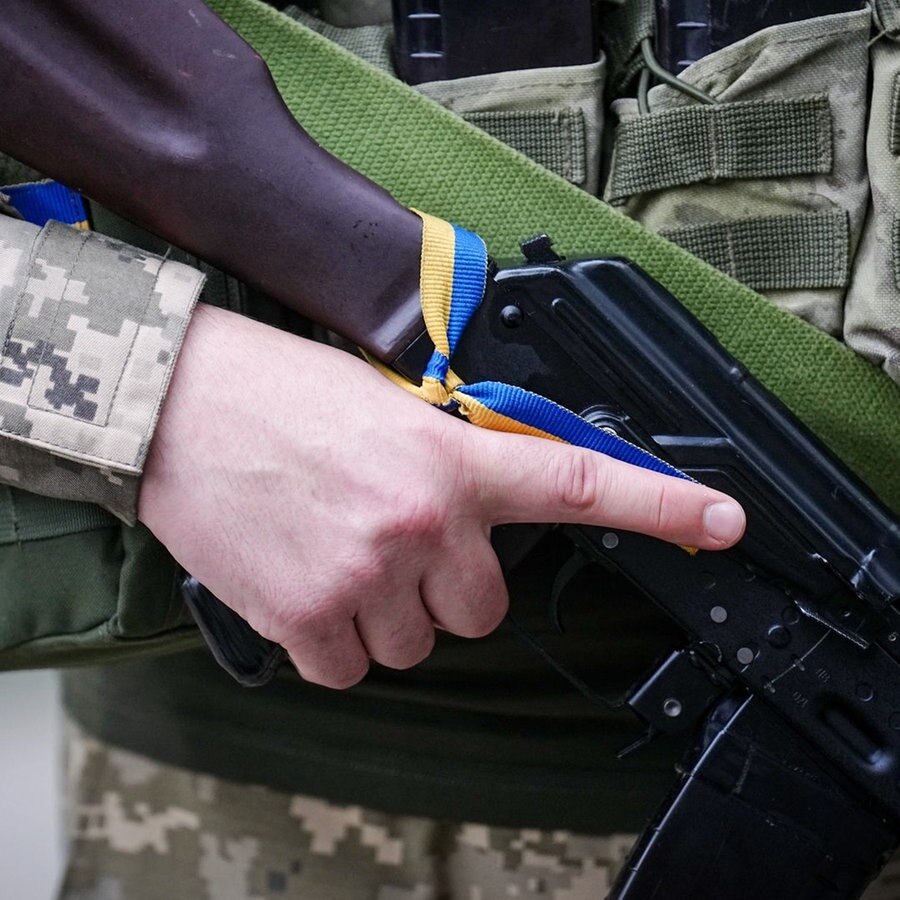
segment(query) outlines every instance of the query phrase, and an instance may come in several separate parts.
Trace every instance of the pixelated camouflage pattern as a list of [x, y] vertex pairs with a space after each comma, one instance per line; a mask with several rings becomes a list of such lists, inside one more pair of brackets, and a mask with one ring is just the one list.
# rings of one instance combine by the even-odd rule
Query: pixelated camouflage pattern
[[[600, 900], [607, 896], [637, 836], [632, 834], [580, 835], [564, 831], [502, 828], [386, 814], [358, 806], [340, 806], [307, 796], [284, 794], [254, 785], [241, 785], [180, 769], [102, 743], [69, 722], [68, 743], [68, 813], [71, 853], [59, 900], [153, 900], [175, 896], [200, 900], [543, 900]], [[900, 900], [900, 857], [898, 853], [865, 892], [861, 900]]]
[[60, 900], [154, 900], [172, 896], [214, 900], [428, 900], [598, 900], [607, 894], [636, 836], [632, 835], [584, 836], [562, 831], [496, 828], [478, 824], [440, 822], [426, 818], [390, 815], [356, 806], [339, 806], [307, 796], [283, 794], [257, 786], [244, 786], [179, 769], [105, 745], [71, 725], [69, 760], [71, 856]]
[[[869, 186], [866, 173], [865, 144], [869, 68], [868, 49], [872, 16], [865, 10], [772, 27], [707, 56], [688, 68], [681, 76], [723, 102], [815, 96], [827, 92], [833, 123], [833, 167], [829, 173], [765, 179], [726, 179], [655, 191], [629, 197], [623, 211], [654, 231], [666, 232], [681, 227], [725, 222], [754, 217], [817, 213], [841, 210], [848, 212], [850, 260], [856, 250], [869, 209]], [[846, 284], [841, 287], [767, 291], [771, 300], [837, 337], [842, 334]], [[650, 114], [697, 102], [663, 84], [649, 91]], [[637, 102], [630, 98], [615, 101], [612, 111], [623, 121], [639, 116]], [[778, 141], [780, 136], [761, 134], [759, 141]]]
[[127, 522], [135, 522], [137, 484], [160, 407], [190, 315], [203, 282], [203, 275], [190, 267], [152, 255], [105, 237], [52, 222], [42, 229], [7, 216], [0, 216], [0, 332], [5, 336], [0, 356], [0, 482], [45, 495], [99, 503]]

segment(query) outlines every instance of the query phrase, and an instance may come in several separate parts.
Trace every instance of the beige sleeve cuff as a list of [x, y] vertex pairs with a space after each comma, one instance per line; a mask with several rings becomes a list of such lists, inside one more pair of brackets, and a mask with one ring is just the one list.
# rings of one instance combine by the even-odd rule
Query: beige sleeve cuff
[[0, 216], [0, 425], [0, 482], [45, 495], [98, 503], [132, 525], [135, 521], [139, 477], [183, 337], [205, 277], [190, 266], [164, 259], [100, 235], [52, 222], [43, 228]]

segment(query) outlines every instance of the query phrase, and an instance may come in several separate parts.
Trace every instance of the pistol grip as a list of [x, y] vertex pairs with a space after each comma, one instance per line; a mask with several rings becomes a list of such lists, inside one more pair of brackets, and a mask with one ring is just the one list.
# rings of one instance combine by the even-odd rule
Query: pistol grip
[[181, 583], [182, 595], [215, 659], [237, 682], [246, 687], [256, 687], [264, 685], [272, 679], [280, 665], [288, 659], [286, 651], [279, 645], [259, 635], [249, 624], [214, 595], [193, 576], [186, 573]]

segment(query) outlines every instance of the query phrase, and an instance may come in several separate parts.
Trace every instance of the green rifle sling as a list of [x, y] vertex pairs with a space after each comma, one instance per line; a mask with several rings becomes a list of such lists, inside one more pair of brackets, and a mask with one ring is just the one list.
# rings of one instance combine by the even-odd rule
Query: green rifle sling
[[569, 257], [622, 256], [635, 260], [685, 304], [751, 372], [832, 448], [894, 511], [900, 513], [900, 465], [894, 465], [900, 444], [900, 390], [888, 377], [846, 347], [587, 194], [326, 39], [257, 0], [210, 0], [210, 5], [244, 36], [266, 61], [287, 104], [299, 121], [324, 147], [390, 191], [401, 201], [481, 233], [495, 258], [516, 258], [519, 240], [541, 230], [550, 233], [559, 251]]

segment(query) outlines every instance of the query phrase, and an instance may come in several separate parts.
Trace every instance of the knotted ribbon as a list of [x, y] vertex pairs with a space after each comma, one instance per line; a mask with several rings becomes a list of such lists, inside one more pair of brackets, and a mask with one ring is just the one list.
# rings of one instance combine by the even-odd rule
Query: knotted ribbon
[[416, 210], [423, 223], [420, 278], [420, 296], [426, 328], [435, 348], [419, 385], [411, 383], [394, 371], [376, 363], [379, 369], [394, 382], [432, 404], [450, 411], [457, 410], [474, 424], [493, 430], [541, 437], [589, 449], [645, 469], [688, 480], [689, 476], [662, 460], [545, 397], [513, 385], [491, 381], [467, 384], [452, 370], [451, 361], [468, 323], [479, 307], [484, 295], [488, 268], [488, 254], [484, 243], [478, 234]]

